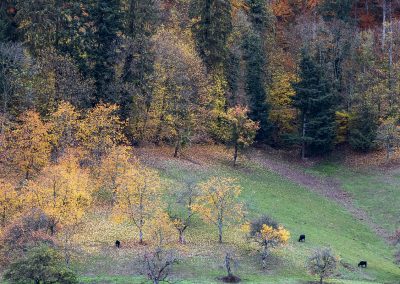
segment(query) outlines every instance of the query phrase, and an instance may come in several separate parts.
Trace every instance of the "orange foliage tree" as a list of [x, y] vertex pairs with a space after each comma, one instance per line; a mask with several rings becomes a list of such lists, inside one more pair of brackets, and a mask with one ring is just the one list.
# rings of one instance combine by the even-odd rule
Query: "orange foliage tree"
[[119, 107], [115, 105], [99, 103], [95, 108], [89, 110], [85, 118], [82, 122], [79, 131], [79, 137], [86, 154], [94, 160], [94, 162], [99, 163], [102, 157], [108, 153], [114, 146], [127, 141], [123, 133], [124, 122], [120, 120], [117, 114]]
[[18, 194], [13, 185], [9, 183], [2, 179], [0, 179], [0, 223], [1, 227], [5, 227], [14, 217], [18, 216], [22, 203]]
[[52, 165], [44, 169], [42, 174], [37, 180], [29, 182], [26, 188], [26, 195], [27, 203], [33, 208], [39, 208], [48, 215], [52, 222], [51, 230], [54, 235], [57, 226], [64, 227], [73, 227], [80, 223], [91, 204], [91, 199], [90, 180], [89, 175], [86, 170], [80, 168], [78, 159], [72, 155], [68, 155], [61, 160], [58, 165]]
[[131, 154], [133, 150], [130, 146], [116, 146], [111, 148], [108, 154], [102, 159], [99, 167], [94, 169], [94, 174], [97, 185], [97, 197], [101, 200], [106, 201], [110, 201], [112, 206], [114, 206], [116, 200], [116, 196], [118, 191], [126, 182], [123, 178], [128, 170], [132, 165], [130, 161], [132, 157]]
[[11, 134], [11, 139], [12, 143], [10, 143], [11, 153], [12, 159], [19, 172], [23, 174], [26, 179], [29, 179], [35, 174], [48, 164], [51, 150], [49, 130], [49, 126], [41, 120], [39, 113], [31, 110], [28, 110], [19, 117], [20, 123], [16, 125]]
[[50, 121], [50, 133], [52, 136], [53, 153], [58, 157], [63, 155], [68, 148], [78, 146], [79, 142], [78, 135], [80, 124], [80, 113], [68, 102], [61, 102], [55, 112], [51, 114]]

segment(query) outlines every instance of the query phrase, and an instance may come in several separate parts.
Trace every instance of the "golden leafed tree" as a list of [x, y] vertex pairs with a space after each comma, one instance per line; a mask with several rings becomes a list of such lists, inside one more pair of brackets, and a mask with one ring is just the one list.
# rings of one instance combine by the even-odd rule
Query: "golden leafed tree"
[[54, 153], [56, 157], [62, 156], [67, 149], [71, 147], [77, 147], [79, 142], [78, 135], [80, 124], [80, 115], [78, 111], [68, 102], [61, 102], [55, 112], [51, 114], [50, 121], [50, 133], [52, 136], [53, 153]]
[[223, 237], [223, 228], [228, 224], [240, 220], [243, 216], [243, 206], [239, 199], [239, 196], [241, 192], [241, 187], [238, 185], [236, 180], [232, 178], [218, 177], [213, 177], [199, 185], [199, 189], [200, 193], [196, 203], [192, 205], [193, 211], [197, 212], [205, 221], [217, 226], [219, 238], [219, 243], [222, 243]]
[[108, 154], [103, 158], [99, 167], [94, 169], [95, 181], [97, 184], [97, 191], [96, 195], [99, 200], [102, 201], [110, 202], [112, 207], [115, 204], [117, 192], [127, 182], [123, 179], [128, 170], [132, 165], [130, 161], [133, 148], [126, 146], [116, 146], [111, 148]]
[[26, 179], [30, 179], [32, 175], [33, 175], [39, 171], [48, 164], [51, 150], [50, 140], [50, 136], [48, 132], [49, 126], [41, 120], [39, 113], [31, 110], [25, 112], [19, 117], [20, 123], [17, 124], [11, 135], [11, 139], [13, 143], [10, 143], [11, 151], [11, 155], [16, 168]]
[[52, 219], [52, 233], [54, 234], [57, 226], [62, 227], [70, 227], [79, 224], [91, 204], [91, 199], [90, 180], [89, 175], [86, 170], [80, 168], [78, 159], [72, 155], [67, 155], [56, 165], [52, 165], [44, 169], [42, 175], [37, 180], [30, 182], [27, 186], [27, 200], [31, 207], [41, 209]]
[[124, 122], [120, 120], [117, 114], [119, 107], [115, 105], [99, 103], [94, 109], [89, 110], [81, 125], [79, 132], [79, 137], [83, 147], [86, 152], [97, 164], [105, 154], [106, 155], [114, 146], [127, 141], [123, 133]]
[[5, 227], [11, 220], [17, 216], [20, 208], [21, 208], [22, 204], [21, 200], [14, 186], [2, 179], [0, 179], [0, 226]]
[[160, 179], [158, 175], [155, 171], [140, 165], [141, 164], [137, 163], [131, 166], [122, 176], [118, 177], [117, 181], [120, 185], [117, 190], [116, 201], [113, 211], [114, 219], [118, 222], [128, 221], [134, 225], [139, 230], [139, 240], [140, 244], [143, 244], [144, 238], [144, 230], [146, 223], [154, 218], [159, 210], [163, 207], [161, 201], [162, 189]]

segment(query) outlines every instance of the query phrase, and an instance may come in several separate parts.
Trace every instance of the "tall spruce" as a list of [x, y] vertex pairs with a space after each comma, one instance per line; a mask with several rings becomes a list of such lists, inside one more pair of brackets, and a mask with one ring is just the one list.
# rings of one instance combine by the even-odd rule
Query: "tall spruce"
[[89, 60], [91, 61], [92, 67], [90, 71], [91, 76], [94, 80], [96, 89], [95, 104], [99, 101], [115, 103], [119, 101], [115, 89], [115, 69], [116, 53], [118, 40], [118, 36], [122, 28], [122, 9], [120, 0], [99, 0], [97, 1], [93, 1], [89, 7], [89, 16], [93, 24], [93, 28], [90, 35], [91, 49], [86, 50]]
[[249, 117], [254, 121], [258, 121], [260, 127], [256, 137], [256, 140], [260, 142], [266, 142], [270, 132], [270, 126], [268, 120], [268, 116], [269, 108], [267, 103], [266, 82], [266, 76], [265, 72], [266, 58], [263, 47], [263, 43], [259, 34], [250, 31], [244, 38], [243, 43], [243, 54], [246, 68], [245, 79], [245, 89], [250, 110]]
[[254, 28], [257, 33], [263, 34], [265, 33], [267, 29], [272, 17], [267, 9], [268, 5], [266, 0], [247, 0], [247, 4], [249, 8], [249, 13], [250, 19]]
[[154, 70], [154, 63], [155, 57], [153, 47], [152, 37], [155, 33], [160, 19], [160, 8], [157, 0], [129, 0], [129, 8], [126, 15], [126, 20], [125, 33], [128, 37], [128, 41], [122, 77], [124, 83], [132, 84], [134, 90], [133, 93], [124, 89], [121, 99], [121, 111], [124, 118], [130, 117], [132, 131], [138, 131], [137, 126], [139, 120], [146, 119], [151, 105], [152, 97], [152, 85]]
[[194, 0], [190, 12], [190, 16], [195, 22], [192, 27], [192, 31], [194, 35], [198, 52], [210, 71], [216, 70], [220, 70], [225, 67], [225, 61], [228, 55], [227, 42], [232, 29], [232, 10], [231, 1], [223, 0]]
[[243, 57], [245, 64], [245, 89], [250, 111], [248, 116], [253, 120], [258, 121], [260, 127], [256, 137], [257, 142], [267, 142], [270, 135], [271, 126], [268, 121], [269, 111], [269, 106], [267, 102], [267, 91], [266, 93], [267, 81], [266, 70], [268, 69], [267, 60], [266, 44], [265, 40], [268, 36], [268, 29], [270, 25], [270, 15], [268, 11], [268, 6], [266, 0], [246, 0], [249, 18], [252, 26], [251, 30], [244, 36], [242, 45], [243, 53]]
[[324, 77], [320, 67], [316, 64], [307, 51], [303, 51], [300, 67], [300, 82], [292, 84], [296, 92], [293, 98], [294, 105], [300, 112], [301, 125], [298, 139], [301, 143], [302, 147], [302, 158], [312, 155], [319, 155], [327, 153], [332, 150], [334, 145], [336, 124], [335, 121], [335, 100], [329, 83]]
[[379, 119], [378, 114], [374, 107], [370, 103], [363, 102], [359, 108], [357, 109], [352, 118], [349, 125], [349, 143], [354, 150], [362, 152], [367, 152], [373, 150], [376, 146], [376, 140], [378, 132], [379, 124]]
[[11, 41], [16, 41], [17, 39], [17, 26], [15, 20], [16, 10], [15, 5], [14, 5], [9, 1], [2, 0], [0, 4], [0, 42]]

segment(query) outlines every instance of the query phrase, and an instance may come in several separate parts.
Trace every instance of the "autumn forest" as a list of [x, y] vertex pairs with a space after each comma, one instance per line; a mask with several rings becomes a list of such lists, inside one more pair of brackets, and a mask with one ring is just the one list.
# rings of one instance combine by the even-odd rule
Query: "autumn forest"
[[349, 284], [398, 283], [400, 275], [400, 2], [395, 0], [15, 0], [0, 0], [0, 280], [7, 284], [94, 283], [345, 283]]

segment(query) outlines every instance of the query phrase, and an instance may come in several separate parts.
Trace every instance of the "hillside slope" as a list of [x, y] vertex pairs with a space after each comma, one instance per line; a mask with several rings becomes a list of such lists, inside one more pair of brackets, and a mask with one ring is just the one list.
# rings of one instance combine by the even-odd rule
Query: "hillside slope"
[[[297, 182], [282, 172], [276, 173], [273, 168], [267, 169], [268, 160], [242, 161], [239, 167], [234, 170], [229, 164], [229, 157], [223, 148], [210, 149], [199, 147], [188, 152], [180, 160], [169, 157], [169, 149], [153, 148], [138, 149], [137, 153], [141, 160], [159, 171], [167, 185], [173, 186], [188, 178], [204, 178], [214, 175], [232, 176], [238, 179], [243, 188], [242, 199], [247, 204], [249, 218], [267, 213], [289, 229], [292, 235], [289, 247], [277, 252], [272, 256], [267, 271], [262, 271], [258, 254], [251, 245], [246, 242], [237, 230], [230, 230], [223, 245], [218, 245], [215, 229], [196, 220], [195, 225], [187, 234], [188, 243], [184, 248], [180, 248], [184, 257], [174, 277], [186, 283], [215, 283], [217, 277], [223, 275], [223, 256], [226, 251], [232, 251], [240, 261], [237, 272], [246, 283], [301, 283], [315, 279], [307, 275], [304, 265], [307, 257], [315, 247], [329, 246], [339, 255], [342, 262], [348, 264], [345, 269], [342, 265], [334, 283], [400, 283], [400, 269], [393, 261], [393, 247], [386, 243], [383, 235], [375, 230], [373, 221], [378, 220], [372, 216], [363, 222], [357, 212], [366, 212], [357, 206], [358, 200], [348, 208], [346, 204], [318, 192], [310, 185]], [[143, 249], [134, 244], [130, 229], [121, 225], [112, 225], [99, 214], [97, 219], [90, 220], [103, 233], [89, 236], [91, 240], [96, 239], [99, 247], [87, 255], [86, 264], [82, 268], [85, 283], [142, 283], [143, 279], [139, 277], [134, 278], [130, 275], [137, 273], [130, 262], [132, 258], [137, 257]], [[131, 244], [127, 248], [118, 252], [103, 246], [120, 236], [125, 233], [123, 242]], [[355, 265], [362, 259], [368, 260], [368, 269], [360, 269]], [[307, 236], [307, 243], [297, 243], [296, 237], [304, 232]], [[352, 207], [356, 212], [350, 212]]]

